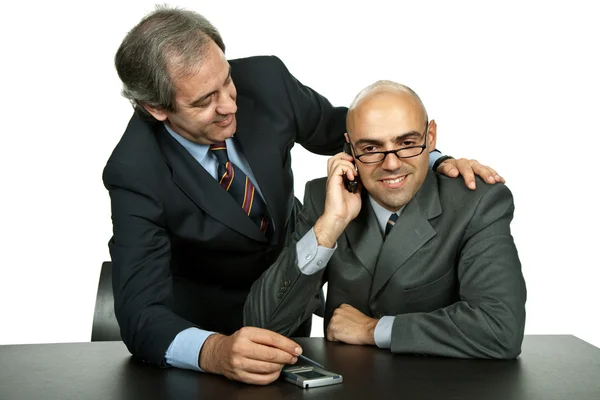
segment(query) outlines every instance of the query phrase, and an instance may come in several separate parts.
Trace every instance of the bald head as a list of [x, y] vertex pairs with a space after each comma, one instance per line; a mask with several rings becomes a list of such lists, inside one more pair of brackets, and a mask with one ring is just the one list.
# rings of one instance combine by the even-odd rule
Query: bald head
[[357, 95], [349, 109], [347, 119], [347, 139], [351, 144], [357, 167], [363, 186], [377, 203], [389, 211], [395, 212], [408, 203], [416, 194], [425, 180], [428, 170], [428, 149], [435, 148], [437, 132], [435, 122], [428, 123], [427, 111], [417, 94], [407, 86], [389, 81], [379, 81], [366, 88]]
[[428, 121], [428, 117], [426, 109], [418, 95], [409, 87], [399, 83], [387, 80], [380, 80], [363, 89], [354, 99], [349, 108], [347, 116], [347, 127], [349, 134], [354, 131], [357, 124], [357, 119], [361, 119], [365, 118], [370, 119], [385, 120], [388, 113], [401, 111], [406, 114], [410, 114], [413, 118], [417, 116], [421, 118], [425, 126]]

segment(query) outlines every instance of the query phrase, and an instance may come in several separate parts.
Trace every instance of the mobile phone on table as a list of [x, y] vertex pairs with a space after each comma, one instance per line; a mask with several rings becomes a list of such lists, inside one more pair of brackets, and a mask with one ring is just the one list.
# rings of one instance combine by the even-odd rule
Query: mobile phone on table
[[[353, 180], [348, 179], [348, 177], [344, 173], [343, 178], [344, 184], [346, 188], [350, 193], [354, 193], [358, 191], [359, 178], [355, 174], [355, 179]], [[351, 156], [353, 156], [350, 145], [347, 141], [346, 143], [345, 141], [343, 151]], [[353, 164], [355, 166], [354, 161]], [[356, 166], [355, 169], [356, 171]]]
[[342, 383], [343, 379], [342, 375], [328, 371], [322, 368], [315, 366], [298, 366], [294, 365], [292, 366], [288, 366], [283, 368], [281, 375], [285, 381], [289, 382], [295, 385], [306, 389], [316, 387], [327, 386]]

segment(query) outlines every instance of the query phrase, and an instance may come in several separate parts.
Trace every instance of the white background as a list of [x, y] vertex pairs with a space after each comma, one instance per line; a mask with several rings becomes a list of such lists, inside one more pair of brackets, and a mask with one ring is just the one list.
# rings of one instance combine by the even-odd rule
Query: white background
[[[596, 196], [600, 147], [598, 120], [600, 84], [599, 40], [600, 32], [595, 2], [373, 1], [354, 3], [347, 1], [180, 1], [176, 4], [199, 11], [218, 27], [228, 47], [228, 58], [267, 54], [278, 55], [297, 78], [338, 105], [348, 105], [358, 90], [378, 79], [391, 79], [407, 84], [419, 93], [439, 128], [438, 147], [448, 154], [475, 158], [496, 168], [504, 176], [515, 197], [516, 211], [512, 226], [528, 287], [526, 333], [571, 333], [600, 347], [598, 229], [600, 221]], [[127, 101], [120, 96], [120, 84], [113, 66], [113, 56], [125, 33], [153, 8], [153, 1], [127, 1], [111, 2], [12, 2], [2, 7], [0, 19], [2, 134], [0, 144], [1, 223], [0, 274], [0, 344], [89, 341], [101, 261], [109, 260], [107, 243], [112, 233], [109, 198], [101, 180], [102, 168], [125, 128], [132, 111]], [[302, 198], [305, 180], [325, 174], [325, 160], [298, 147], [293, 153], [297, 197]]]

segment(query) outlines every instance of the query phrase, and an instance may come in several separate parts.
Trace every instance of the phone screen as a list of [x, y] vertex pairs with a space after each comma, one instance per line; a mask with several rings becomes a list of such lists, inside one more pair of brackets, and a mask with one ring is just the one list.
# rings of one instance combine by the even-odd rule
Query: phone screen
[[307, 370], [309, 371], [295, 372], [294, 374], [308, 379], [312, 379], [319, 378], [327, 376], [313, 370]]

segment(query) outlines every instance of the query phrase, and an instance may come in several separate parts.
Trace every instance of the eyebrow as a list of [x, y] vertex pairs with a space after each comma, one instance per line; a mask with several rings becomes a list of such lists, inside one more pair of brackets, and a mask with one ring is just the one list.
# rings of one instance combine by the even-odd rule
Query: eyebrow
[[[394, 140], [396, 142], [404, 140], [408, 138], [413, 137], [419, 138], [423, 135], [421, 134], [423, 133], [415, 131], [412, 131], [405, 133], [395, 137]], [[385, 143], [381, 141], [374, 139], [360, 139], [354, 144], [355, 146], [368, 145], [382, 145]]]
[[[190, 106], [195, 107], [211, 96], [218, 91], [215, 90], [211, 92], [203, 95], [202, 95], [195, 100], [191, 103], [190, 102]], [[231, 65], [229, 65], [229, 71], [227, 76], [223, 83], [224, 86], [231, 77]]]

